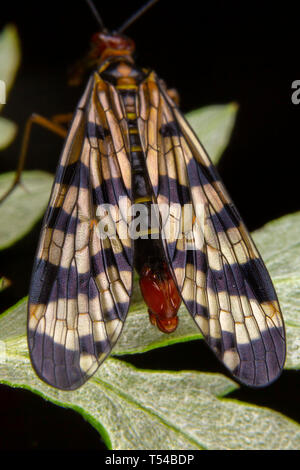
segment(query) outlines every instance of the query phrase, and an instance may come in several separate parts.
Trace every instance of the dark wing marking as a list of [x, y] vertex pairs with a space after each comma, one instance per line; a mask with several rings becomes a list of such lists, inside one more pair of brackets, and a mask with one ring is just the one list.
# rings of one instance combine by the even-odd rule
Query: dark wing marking
[[[205, 151], [185, 119], [169, 97], [153, 72], [139, 88], [138, 121], [150, 179], [159, 205], [169, 205], [169, 227], [164, 226], [162, 210], [162, 231], [165, 238], [164, 247], [180, 292], [185, 304], [209, 345], [218, 357], [238, 380], [250, 386], [261, 386], [272, 382], [281, 372], [285, 359], [285, 335], [282, 315], [270, 277], [256, 248], [247, 230], [221, 182], [215, 169]], [[183, 219], [183, 208], [186, 203], [192, 210], [186, 212]], [[189, 221], [187, 225], [182, 224], [183, 220]]]
[[[34, 265], [29, 299], [28, 322], [28, 341], [32, 363], [38, 375], [46, 382], [58, 388], [69, 390], [78, 388], [93, 374], [110, 352], [121, 332], [128, 310], [132, 287], [133, 250], [131, 241], [128, 236], [128, 222], [125, 211], [119, 210], [119, 197], [125, 207], [131, 203], [131, 174], [128, 153], [129, 142], [127, 125], [116, 90], [102, 80], [98, 74], [93, 74], [75, 113], [56, 174], [49, 205], [44, 219], [39, 246]], [[99, 238], [98, 223], [103, 225], [109, 236], [103, 239]], [[99, 206], [106, 203], [113, 205], [110, 212], [99, 212]]]

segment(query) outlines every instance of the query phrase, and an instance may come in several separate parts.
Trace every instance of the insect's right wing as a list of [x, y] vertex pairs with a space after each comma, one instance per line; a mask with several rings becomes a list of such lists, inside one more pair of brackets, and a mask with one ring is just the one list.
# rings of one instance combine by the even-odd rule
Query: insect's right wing
[[[128, 149], [129, 143], [127, 126], [118, 95], [113, 86], [107, 84], [96, 74], [91, 78], [75, 113], [56, 174], [49, 205], [44, 219], [39, 246], [34, 265], [29, 299], [28, 320], [28, 341], [32, 364], [40, 378], [56, 388], [69, 390], [78, 388], [93, 374], [110, 352], [121, 332], [128, 310], [132, 288], [133, 256], [132, 244], [128, 234], [128, 221], [125, 209], [131, 204], [131, 173]], [[102, 230], [110, 236], [99, 237], [99, 224], [104, 220]], [[103, 204], [110, 204], [111, 210], [101, 211]], [[118, 207], [121, 197], [123, 211]]]
[[[275, 291], [268, 273], [248, 232], [206, 153], [185, 119], [169, 97], [153, 72], [140, 86], [137, 113], [142, 145], [146, 158], [148, 172], [161, 214], [163, 242], [165, 253], [182, 299], [212, 350], [238, 380], [250, 386], [262, 386], [271, 382], [281, 373], [285, 358], [285, 335], [283, 322]], [[163, 206], [169, 207], [168, 226], [164, 225]], [[184, 213], [182, 209], [191, 207], [191, 212]]]

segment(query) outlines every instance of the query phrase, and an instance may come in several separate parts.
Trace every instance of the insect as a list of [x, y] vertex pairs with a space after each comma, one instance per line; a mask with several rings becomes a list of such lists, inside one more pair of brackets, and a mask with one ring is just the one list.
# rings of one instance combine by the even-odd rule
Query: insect
[[[239, 382], [254, 387], [267, 385], [278, 377], [285, 362], [285, 335], [283, 321], [275, 291], [265, 266], [237, 210], [233, 204], [206, 152], [173, 100], [174, 96], [152, 70], [141, 68], [134, 61], [134, 42], [123, 35], [124, 27], [114, 33], [106, 32], [100, 18], [101, 31], [93, 36], [91, 50], [87, 61], [96, 64], [74, 114], [57, 170], [48, 208], [45, 215], [33, 270], [29, 299], [28, 318], [28, 341], [32, 364], [39, 377], [52, 386], [66, 390], [76, 389], [92, 376], [111, 351], [122, 331], [131, 300], [134, 268], [138, 272], [142, 294], [148, 307], [151, 322], [165, 333], [173, 333], [178, 323], [177, 313], [182, 300], [213, 352]], [[189, 207], [189, 230], [183, 223], [184, 207]], [[167, 228], [163, 211], [166, 206], [169, 211]], [[132, 235], [132, 226], [140, 229], [137, 236]]]

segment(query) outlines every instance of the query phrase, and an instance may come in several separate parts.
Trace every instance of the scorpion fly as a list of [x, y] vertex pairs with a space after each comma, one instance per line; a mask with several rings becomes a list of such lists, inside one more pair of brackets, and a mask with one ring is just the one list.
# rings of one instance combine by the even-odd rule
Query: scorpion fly
[[74, 390], [87, 381], [110, 353], [122, 331], [131, 300], [134, 269], [138, 273], [141, 292], [149, 311], [150, 321], [166, 334], [172, 333], [178, 325], [178, 310], [182, 301], [211, 349], [238, 381], [249, 386], [264, 386], [275, 380], [282, 370], [285, 359], [285, 331], [278, 300], [269, 275], [254, 243], [205, 150], [178, 107], [175, 96], [153, 70], [139, 67], [134, 60], [135, 43], [123, 34], [129, 25], [156, 1], [151, 0], [116, 32], [106, 30], [94, 5], [88, 1], [100, 25], [100, 31], [93, 35], [86, 63], [93, 63], [94, 68], [73, 116], [56, 173], [49, 204], [44, 219], [31, 282], [28, 312], [28, 342], [32, 364], [40, 379], [59, 389]]

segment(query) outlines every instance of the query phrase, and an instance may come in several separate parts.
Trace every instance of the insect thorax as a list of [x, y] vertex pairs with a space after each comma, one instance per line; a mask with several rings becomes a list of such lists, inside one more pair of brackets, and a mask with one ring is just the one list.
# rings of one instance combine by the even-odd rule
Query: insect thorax
[[104, 64], [100, 67], [99, 72], [102, 78], [116, 87], [121, 90], [122, 88], [127, 89], [132, 89], [132, 87], [135, 87], [145, 79], [149, 73], [146, 69], [142, 69], [136, 66], [131, 56], [124, 57], [116, 57], [108, 59]]

